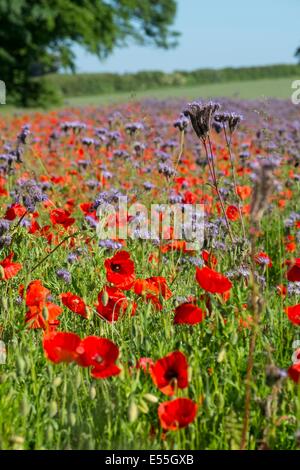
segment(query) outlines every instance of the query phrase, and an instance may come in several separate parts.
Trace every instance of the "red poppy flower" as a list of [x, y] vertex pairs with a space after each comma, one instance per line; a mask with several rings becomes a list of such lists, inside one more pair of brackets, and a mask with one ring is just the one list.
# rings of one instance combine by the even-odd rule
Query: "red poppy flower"
[[120, 370], [115, 363], [119, 355], [119, 349], [111, 340], [94, 336], [89, 336], [83, 339], [77, 349], [78, 354], [77, 363], [84, 367], [91, 367], [91, 375], [95, 378], [105, 378], [119, 374]]
[[226, 214], [229, 220], [234, 221], [238, 220], [239, 216], [239, 211], [237, 207], [233, 205], [229, 205], [226, 211]]
[[70, 212], [67, 211], [62, 209], [53, 209], [50, 214], [50, 219], [53, 225], [57, 224], [61, 225], [66, 229], [70, 226], [75, 222], [75, 219], [70, 217]]
[[150, 374], [154, 383], [161, 391], [163, 393], [169, 396], [173, 395], [178, 387], [182, 389], [188, 387], [188, 364], [185, 355], [179, 351], [175, 351], [156, 361], [156, 362], [150, 369]]
[[73, 333], [65, 332], [57, 332], [53, 331], [44, 335], [43, 344], [45, 355], [49, 360], [55, 363], [65, 362], [69, 363], [75, 361], [78, 356], [77, 349], [80, 344], [81, 340], [79, 336]]
[[84, 317], [85, 318], [87, 318], [87, 311], [86, 306], [84, 302], [79, 296], [75, 295], [70, 292], [65, 293], [61, 294], [61, 299], [63, 304], [72, 311]]
[[83, 203], [79, 204], [79, 206], [82, 212], [86, 215], [93, 211], [93, 205], [92, 201], [91, 203], [86, 202], [88, 203]]
[[249, 186], [237, 186], [237, 193], [239, 197], [243, 200], [247, 199], [251, 194], [252, 190], [253, 189]]
[[6, 211], [4, 218], [8, 220], [13, 220], [17, 217], [22, 217], [26, 212], [26, 208], [21, 205], [17, 203], [9, 207]]
[[194, 325], [200, 323], [204, 320], [205, 316], [205, 315], [204, 311], [192, 303], [185, 303], [183, 304], [178, 306], [175, 310], [174, 324], [185, 324]]
[[300, 304], [297, 305], [288, 307], [285, 310], [287, 314], [288, 318], [293, 324], [300, 325]]
[[165, 300], [169, 299], [172, 295], [172, 291], [168, 288], [166, 280], [164, 277], [160, 277], [152, 277], [145, 279], [137, 279], [134, 284], [134, 292], [138, 295], [147, 296], [147, 294], [158, 296], [161, 295]]
[[62, 313], [61, 307], [52, 303], [48, 302], [43, 305], [35, 305], [29, 307], [26, 313], [25, 322], [30, 329], [36, 329], [40, 328], [46, 330], [54, 330], [59, 324], [58, 316]]
[[297, 247], [296, 243], [292, 241], [293, 242], [289, 242], [285, 244], [285, 248], [287, 252], [292, 253], [294, 253], [295, 252]]
[[288, 368], [288, 375], [295, 383], [299, 384], [300, 382], [300, 362], [297, 362]]
[[287, 287], [285, 285], [281, 284], [276, 287], [276, 288], [278, 295], [282, 296], [280, 297], [285, 297], [287, 294]]
[[31, 223], [30, 228], [29, 226], [28, 233], [30, 234], [34, 234], [40, 230], [41, 228], [37, 221], [35, 220], [34, 219]]
[[206, 250], [203, 250], [202, 253], [202, 258], [205, 263], [210, 267], [215, 267], [217, 264], [217, 258], [211, 253]]
[[202, 268], [196, 268], [196, 279], [201, 288], [211, 293], [219, 293], [221, 294], [230, 290], [232, 286], [231, 281], [221, 274], [205, 266]]
[[172, 241], [165, 245], [160, 248], [160, 250], [162, 253], [166, 253], [170, 251], [180, 251], [184, 253], [190, 253], [194, 250], [190, 250], [187, 248], [187, 244], [185, 240], [172, 240]]
[[0, 196], [8, 196], [9, 193], [8, 192], [1, 184], [0, 186]]
[[160, 404], [158, 408], [158, 415], [162, 428], [166, 430], [176, 430], [188, 426], [195, 419], [197, 411], [197, 405], [191, 400], [187, 398], [178, 398], [171, 401], [165, 402]]
[[106, 259], [104, 264], [106, 271], [107, 281], [113, 284], [117, 287], [121, 289], [126, 290], [130, 289], [135, 279], [135, 272], [134, 263], [131, 259], [129, 253], [125, 251], [119, 251], [111, 258]]
[[197, 196], [193, 193], [189, 191], [185, 191], [184, 195], [183, 196], [183, 203], [186, 204], [195, 204], [197, 200]]
[[295, 263], [287, 273], [287, 279], [291, 282], [300, 282], [300, 258], [296, 258], [298, 259], [295, 259]]
[[30, 307], [31, 306], [36, 306], [46, 302], [47, 297], [49, 296], [50, 292], [48, 289], [43, 286], [40, 280], [35, 280], [30, 283], [27, 289], [26, 294], [26, 305]]
[[18, 263], [13, 263], [12, 260], [14, 256], [14, 252], [11, 252], [4, 260], [0, 262], [0, 266], [2, 267], [2, 269], [0, 268], [0, 273], [2, 270], [2, 278], [3, 280], [7, 280], [17, 275], [18, 273], [22, 268], [22, 264]]
[[273, 266], [272, 262], [270, 258], [267, 254], [263, 252], [260, 252], [256, 254], [254, 258], [256, 263], [262, 265], [266, 266], [271, 267]]
[[152, 286], [154, 286], [157, 290], [158, 294], [162, 296], [165, 300], [167, 300], [172, 296], [172, 292], [167, 285], [167, 281], [164, 277], [154, 276], [156, 277], [151, 277], [145, 280]]
[[[117, 321], [121, 315], [125, 313], [127, 309], [129, 304], [127, 299], [123, 292], [115, 287], [109, 287], [105, 286], [99, 294], [98, 297], [98, 305], [96, 305], [96, 309], [100, 316], [104, 318], [110, 322]], [[135, 315], [136, 305], [134, 302], [131, 312], [131, 315]]]

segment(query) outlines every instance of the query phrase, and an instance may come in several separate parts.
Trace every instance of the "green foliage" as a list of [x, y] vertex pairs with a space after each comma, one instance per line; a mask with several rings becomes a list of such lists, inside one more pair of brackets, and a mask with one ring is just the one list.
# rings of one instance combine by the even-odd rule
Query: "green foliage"
[[188, 72], [184, 71], [176, 71], [172, 73], [166, 73], [159, 71], [143, 71], [136, 73], [119, 75], [111, 73], [77, 74], [52, 74], [46, 77], [48, 81], [59, 88], [63, 96], [67, 97], [105, 94], [119, 92], [135, 92], [153, 89], [172, 87], [199, 86], [207, 84], [233, 82], [264, 79], [291, 77], [300, 76], [300, 65], [275, 65], [271, 66], [216, 69], [200, 69]]
[[146, 44], [151, 43], [165, 48], [173, 45], [177, 34], [169, 30], [175, 15], [176, 7], [175, 0], [161, 0], [157, 3], [150, 0], [112, 0], [108, 1], [100, 0], [79, 0], [75, 2], [70, 0], [0, 0], [0, 61], [1, 79], [7, 83], [8, 94], [12, 94], [16, 102], [26, 106], [33, 102], [41, 99], [45, 85], [33, 78], [55, 72], [62, 68], [74, 70], [74, 63], [73, 44], [79, 44], [89, 52], [101, 58], [106, 57], [117, 46], [126, 45], [127, 39], [132, 39], [140, 44]]

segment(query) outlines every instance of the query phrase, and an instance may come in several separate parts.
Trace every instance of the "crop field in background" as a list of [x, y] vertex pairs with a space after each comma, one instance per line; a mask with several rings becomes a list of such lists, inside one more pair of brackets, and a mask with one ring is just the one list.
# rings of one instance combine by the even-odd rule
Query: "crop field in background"
[[[215, 85], [137, 94], [137, 98], [152, 98], [138, 103], [127, 95], [70, 99], [66, 107], [45, 112], [16, 112], [0, 114], [0, 346], [0, 449], [297, 449], [300, 444], [300, 353], [298, 345], [300, 317], [300, 223], [299, 198], [300, 194], [299, 155], [300, 131], [299, 108], [287, 100], [253, 99], [266, 97], [289, 98], [291, 79]], [[111, 222], [110, 214], [104, 217], [101, 209], [116, 206], [120, 197], [127, 197], [128, 206], [136, 202], [149, 209], [153, 203], [167, 205], [203, 205], [204, 242], [200, 248], [190, 249], [186, 239], [176, 239], [172, 227], [155, 239], [140, 229], [145, 221], [138, 212], [113, 219], [119, 229], [129, 225], [135, 236], [104, 239], [97, 230]], [[219, 99], [220, 106], [205, 102], [187, 106], [188, 99], [216, 95], [230, 97]]]
[[[204, 98], [223, 97], [246, 99], [253, 100], [257, 99], [264, 100], [269, 98], [286, 99], [290, 99], [292, 82], [299, 79], [299, 76], [287, 78], [276, 78], [223, 83], [217, 84], [193, 86], [186, 86], [152, 89], [145, 91], [138, 91], [114, 93], [107, 93], [99, 95], [65, 97], [64, 102], [64, 107], [73, 106], [78, 106], [99, 105], [125, 104], [129, 102], [138, 102], [147, 99], [156, 99], [160, 100], [177, 99], [181, 99], [192, 100], [200, 97]], [[10, 105], [0, 106], [0, 114], [8, 114], [20, 109]]]
[[275, 98], [282, 99], [289, 99], [291, 95], [291, 85], [293, 81], [300, 78], [295, 76], [294, 78], [281, 78], [254, 80], [206, 85], [164, 88], [153, 90], [139, 92], [107, 94], [101, 95], [66, 98], [66, 103], [72, 106], [77, 106], [101, 104], [108, 104], [141, 100], [149, 98], [152, 99], [168, 99], [173, 98], [177, 99], [184, 98], [188, 100], [192, 100], [200, 97], [204, 98], [223, 97], [237, 98], [254, 100], [255, 99]]

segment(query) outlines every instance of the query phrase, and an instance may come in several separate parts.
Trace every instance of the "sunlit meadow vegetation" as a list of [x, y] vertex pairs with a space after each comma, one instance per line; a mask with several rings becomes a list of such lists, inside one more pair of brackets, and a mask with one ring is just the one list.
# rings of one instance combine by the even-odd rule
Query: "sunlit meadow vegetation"
[[[299, 108], [286, 101], [243, 101], [224, 99], [219, 103], [195, 103], [188, 106], [185, 100], [135, 102], [102, 107], [67, 108], [47, 112], [17, 113], [0, 117], [0, 191], [1, 201], [0, 238], [1, 309], [0, 318], [0, 449], [296, 449], [299, 445], [300, 419], [300, 366], [297, 349], [300, 310], [299, 209], [299, 153], [300, 131]], [[136, 224], [135, 238], [99, 239], [99, 211], [107, 203], [116, 206], [119, 196], [127, 196], [129, 205], [137, 201], [148, 208], [154, 204], [204, 204], [204, 246], [191, 252], [185, 240], [172, 239], [172, 229], [166, 239], [139, 238], [139, 215], [125, 218], [129, 225]]]

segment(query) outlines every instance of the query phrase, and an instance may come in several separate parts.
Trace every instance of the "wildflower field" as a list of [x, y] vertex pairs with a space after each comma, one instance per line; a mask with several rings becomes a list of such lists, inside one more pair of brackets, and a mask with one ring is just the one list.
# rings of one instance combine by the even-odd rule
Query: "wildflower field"
[[[0, 273], [1, 277], [0, 332], [0, 449], [296, 449], [300, 444], [300, 318], [300, 257], [299, 165], [300, 123], [298, 107], [282, 100], [248, 101], [221, 99], [217, 102], [149, 101], [98, 108], [90, 106], [51, 111], [0, 115]], [[155, 204], [182, 208], [199, 205], [203, 216], [190, 219], [191, 227], [183, 226], [183, 236], [178, 238], [171, 227], [162, 226], [157, 237], [149, 232], [144, 210]], [[134, 214], [107, 214], [104, 209], [116, 207], [121, 197], [127, 197], [128, 208], [139, 205], [142, 209]], [[118, 230], [113, 238], [102, 237], [112, 219]], [[204, 234], [192, 247], [187, 234]]]

